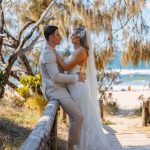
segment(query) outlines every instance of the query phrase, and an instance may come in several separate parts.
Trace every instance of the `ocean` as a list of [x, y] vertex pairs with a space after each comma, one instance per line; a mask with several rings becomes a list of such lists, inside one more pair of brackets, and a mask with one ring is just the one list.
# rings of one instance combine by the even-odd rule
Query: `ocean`
[[119, 76], [116, 80], [118, 81], [112, 85], [113, 90], [128, 90], [130, 88], [132, 90], [146, 90], [150, 89], [150, 63], [146, 64], [142, 62], [140, 62], [138, 66], [135, 67], [133, 64], [129, 64], [128, 66], [124, 66], [121, 62], [121, 51], [117, 51], [115, 54], [114, 59], [110, 61], [110, 63], [105, 67], [105, 71], [108, 72], [113, 71], [120, 72]]

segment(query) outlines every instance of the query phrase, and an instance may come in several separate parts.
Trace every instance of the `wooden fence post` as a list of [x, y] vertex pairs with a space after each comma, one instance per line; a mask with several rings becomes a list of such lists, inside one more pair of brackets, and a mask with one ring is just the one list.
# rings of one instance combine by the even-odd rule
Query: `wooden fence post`
[[103, 99], [100, 99], [99, 101], [100, 107], [101, 119], [104, 120], [104, 115], [103, 110], [104, 106], [103, 103]]
[[53, 150], [57, 150], [57, 123], [58, 119], [57, 121], [58, 117], [58, 112], [56, 112], [56, 114], [52, 128], [50, 136], [50, 149]]
[[143, 100], [142, 114], [142, 126], [147, 126], [149, 113], [149, 101], [144, 102]]

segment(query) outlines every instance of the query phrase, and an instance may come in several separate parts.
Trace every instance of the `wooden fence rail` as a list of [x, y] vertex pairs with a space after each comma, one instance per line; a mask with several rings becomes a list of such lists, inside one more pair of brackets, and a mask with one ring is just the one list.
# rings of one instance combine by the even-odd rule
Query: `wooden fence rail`
[[[21, 150], [57, 150], [57, 123], [58, 111], [57, 111], [60, 105], [59, 104], [57, 100], [53, 100], [49, 101], [43, 113], [35, 127], [30, 134], [26, 140], [22, 145], [20, 149]], [[65, 113], [61, 107], [60, 106], [59, 115], [60, 117], [64, 123], [68, 123], [68, 121], [67, 114]], [[103, 99], [101, 99], [99, 100], [99, 104], [101, 111], [101, 119], [105, 120], [104, 119], [104, 117], [103, 113], [104, 109]]]
[[57, 110], [59, 106], [58, 101], [56, 100], [53, 100], [49, 101], [45, 109], [43, 114], [39, 120], [37, 124], [21, 147], [20, 150], [53, 150], [57, 150]]

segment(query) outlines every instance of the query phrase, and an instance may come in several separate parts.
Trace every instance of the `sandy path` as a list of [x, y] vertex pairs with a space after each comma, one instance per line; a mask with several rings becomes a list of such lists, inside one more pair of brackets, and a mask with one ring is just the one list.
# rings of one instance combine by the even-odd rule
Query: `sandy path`
[[130, 109], [134, 109], [140, 107], [140, 100], [139, 102], [138, 98], [140, 95], [144, 95], [146, 97], [150, 97], [150, 91], [111, 91], [107, 92], [107, 94], [110, 93], [112, 93], [113, 98], [116, 99], [117, 99], [117, 103], [118, 103], [120, 109], [127, 109], [125, 110]]

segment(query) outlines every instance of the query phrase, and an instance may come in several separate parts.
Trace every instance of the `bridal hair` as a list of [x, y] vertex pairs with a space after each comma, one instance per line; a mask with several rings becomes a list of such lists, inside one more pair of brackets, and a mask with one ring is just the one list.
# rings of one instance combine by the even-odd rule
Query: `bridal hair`
[[57, 26], [49, 25], [48, 27], [47, 25], [44, 29], [44, 36], [46, 40], [48, 40], [49, 36], [54, 34], [54, 32], [59, 28]]
[[89, 46], [87, 41], [86, 30], [85, 28], [81, 27], [76, 27], [78, 28], [74, 28], [74, 30], [78, 38], [80, 38], [80, 45], [86, 49], [89, 50]]

